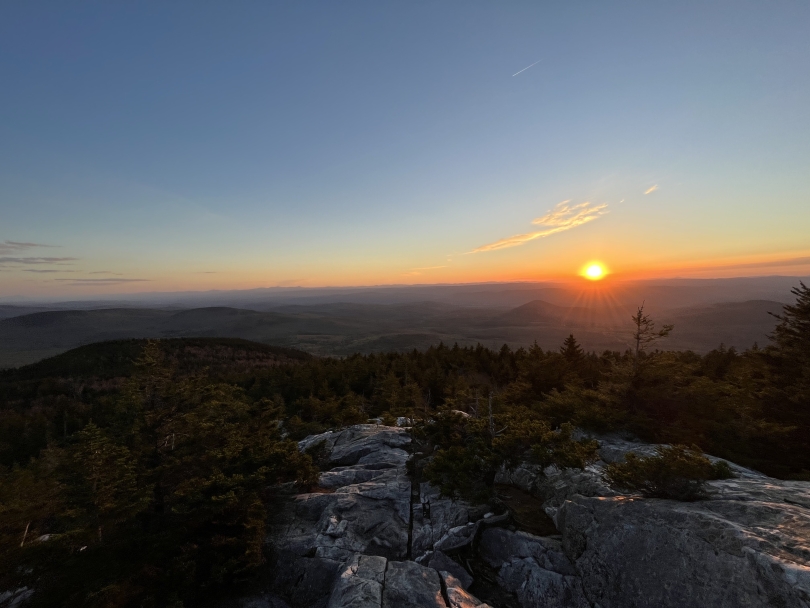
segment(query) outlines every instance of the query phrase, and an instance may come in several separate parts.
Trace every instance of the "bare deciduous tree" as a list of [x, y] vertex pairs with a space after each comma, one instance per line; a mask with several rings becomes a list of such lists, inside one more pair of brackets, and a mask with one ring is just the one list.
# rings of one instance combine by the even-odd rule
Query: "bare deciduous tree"
[[644, 313], [644, 303], [638, 307], [637, 313], [631, 317], [635, 327], [633, 338], [635, 345], [634, 374], [638, 369], [639, 354], [656, 341], [667, 336], [672, 332], [674, 325], [668, 324], [663, 325], [662, 329], [656, 330], [654, 321]]

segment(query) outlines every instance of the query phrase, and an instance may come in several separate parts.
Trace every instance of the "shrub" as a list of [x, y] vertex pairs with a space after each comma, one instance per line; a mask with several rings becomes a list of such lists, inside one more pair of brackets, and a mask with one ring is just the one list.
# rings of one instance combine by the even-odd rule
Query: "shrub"
[[425, 479], [440, 487], [443, 494], [452, 498], [460, 497], [473, 502], [484, 502], [490, 498], [496, 473], [503, 466], [513, 468], [526, 462], [546, 467], [552, 465], [562, 468], [582, 468], [597, 458], [598, 442], [586, 439], [578, 441], [573, 439], [574, 428], [569, 424], [563, 424], [556, 431], [527, 408], [516, 408], [511, 412], [495, 415], [491, 426], [486, 419], [466, 418], [455, 412], [441, 412], [429, 423], [415, 426], [412, 433], [416, 441], [424, 442], [432, 456], [424, 471]]
[[484, 503], [492, 497], [492, 486], [497, 468], [497, 460], [489, 449], [481, 441], [465, 446], [452, 446], [446, 449], [438, 450], [424, 470], [424, 478], [440, 488], [442, 494], [453, 499], [462, 498], [477, 503]]
[[667, 498], [684, 501], [692, 501], [707, 497], [705, 481], [713, 479], [725, 479], [733, 477], [730, 467], [724, 460], [714, 464], [695, 446], [676, 445], [657, 448], [657, 456], [640, 457], [632, 453], [626, 454], [624, 462], [609, 464], [606, 475], [609, 482], [621, 488], [638, 492], [647, 497]]

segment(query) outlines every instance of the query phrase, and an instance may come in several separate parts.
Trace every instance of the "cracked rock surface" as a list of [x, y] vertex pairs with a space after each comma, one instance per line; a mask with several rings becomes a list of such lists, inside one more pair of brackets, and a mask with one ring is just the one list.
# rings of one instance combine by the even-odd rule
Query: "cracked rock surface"
[[552, 517], [562, 536], [562, 551], [573, 565], [589, 604], [602, 608], [705, 607], [751, 607], [810, 608], [810, 483], [777, 480], [729, 462], [736, 479], [708, 481], [709, 499], [691, 503], [624, 495], [607, 486], [602, 477], [607, 463], [620, 461], [628, 451], [646, 456], [654, 454], [658, 446], [602, 437], [599, 450], [600, 460], [582, 471], [560, 471], [550, 467], [543, 472], [527, 466], [499, 474], [498, 482], [514, 484], [543, 499], [545, 512]]
[[[316, 491], [290, 498], [267, 539], [276, 552], [270, 594], [243, 600], [240, 606], [254, 608], [418, 608], [519, 608], [541, 607], [562, 608], [737, 608], [810, 608], [810, 483], [779, 481], [732, 464], [737, 479], [709, 482], [710, 499], [689, 503], [625, 495], [608, 486], [603, 479], [604, 467], [632, 451], [643, 455], [652, 454], [657, 446], [601, 437], [600, 460], [582, 471], [539, 470], [528, 465], [500, 473], [497, 482], [515, 485], [539, 499], [561, 534], [544, 538], [510, 528], [507, 516], [494, 516], [482, 508], [444, 498], [430, 484], [412, 484], [405, 470], [411, 442], [406, 429], [373, 425], [359, 425], [311, 437], [299, 443], [301, 450], [322, 443], [327, 463]], [[474, 596], [477, 588], [490, 599], [488, 605]], [[482, 588], [474, 581], [479, 575], [487, 577]], [[421, 504], [430, 503], [429, 514]]]
[[[406, 429], [376, 425], [356, 425], [343, 430], [309, 437], [298, 444], [302, 451], [319, 444], [326, 453], [327, 469], [321, 474], [318, 492], [296, 495], [277, 518], [282, 524], [273, 530], [268, 539], [277, 551], [274, 580], [274, 602], [282, 599], [291, 607], [360, 608], [487, 607], [466, 590], [464, 583], [454, 577], [451, 593], [438, 568], [444, 569], [447, 576], [457, 575], [469, 584], [471, 578], [462, 567], [444, 554], [432, 554], [433, 544], [446, 536], [450, 529], [468, 524], [472, 514], [484, 512], [463, 503], [440, 498], [437, 492], [425, 484], [426, 496], [422, 496], [419, 487], [414, 488], [406, 471], [411, 439]], [[428, 553], [435, 563], [423, 564], [410, 559], [411, 555]], [[431, 518], [423, 518], [421, 510], [422, 501], [431, 500]]]
[[557, 517], [563, 536], [564, 552], [574, 563], [588, 597], [603, 608], [670, 606], [696, 607], [712, 606], [808, 608], [810, 602], [810, 484], [802, 482], [728, 480], [710, 483], [715, 491], [713, 499], [691, 503], [623, 497], [593, 497], [573, 496], [559, 511]]

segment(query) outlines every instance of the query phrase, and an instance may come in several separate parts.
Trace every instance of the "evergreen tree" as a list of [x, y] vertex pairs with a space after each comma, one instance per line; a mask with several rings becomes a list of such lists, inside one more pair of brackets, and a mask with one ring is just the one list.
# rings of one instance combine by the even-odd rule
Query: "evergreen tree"
[[584, 352], [583, 350], [576, 340], [573, 334], [570, 334], [565, 340], [562, 347], [560, 348], [560, 352], [567, 361], [574, 366], [578, 366], [582, 363], [584, 356]]
[[85, 516], [77, 518], [77, 523], [86, 525], [97, 534], [98, 541], [102, 543], [105, 528], [133, 517], [148, 504], [149, 494], [138, 488], [137, 463], [128, 449], [113, 442], [102, 429], [91, 422], [76, 435], [68, 473], [69, 485], [72, 489], [74, 507]]
[[[794, 462], [804, 470], [800, 477], [806, 479], [810, 479], [810, 417], [810, 289], [801, 281], [799, 286], [791, 291], [797, 298], [795, 304], [785, 306], [782, 314], [773, 314], [779, 321], [772, 336], [774, 346], [766, 352], [765, 356], [769, 361], [774, 378], [765, 391], [765, 398], [770, 402], [769, 412], [782, 423], [794, 425], [795, 429], [790, 440], [782, 442], [780, 448], [784, 451], [785, 459], [794, 458]], [[790, 455], [800, 455], [798, 459]]]
[[792, 358], [798, 366], [806, 368], [810, 363], [810, 289], [801, 281], [800, 286], [792, 289], [792, 293], [797, 297], [796, 303], [792, 305], [785, 305], [783, 314], [770, 313], [780, 321], [774, 331], [772, 338], [781, 355]]

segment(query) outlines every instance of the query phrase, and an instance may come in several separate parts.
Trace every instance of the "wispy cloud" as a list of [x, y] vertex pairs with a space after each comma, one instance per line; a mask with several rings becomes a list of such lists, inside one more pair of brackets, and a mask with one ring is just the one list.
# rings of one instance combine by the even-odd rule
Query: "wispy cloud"
[[55, 246], [29, 242], [21, 242], [7, 240], [0, 242], [0, 254], [9, 254], [28, 250], [34, 248], [52, 248]]
[[22, 270], [23, 272], [36, 273], [70, 273], [77, 272], [76, 270], [62, 269], [33, 269], [27, 268]]
[[277, 282], [275, 286], [278, 287], [300, 287], [306, 284], [311, 279], [307, 278], [308, 279], [288, 279], [282, 280]]
[[20, 257], [4, 256], [0, 258], [0, 266], [6, 266], [12, 264], [31, 265], [54, 264], [67, 264], [75, 261], [79, 258], [71, 257]]
[[731, 269], [764, 268], [773, 268], [793, 266], [810, 266], [810, 257], [797, 257], [793, 258], [773, 259], [764, 261], [729, 264], [711, 267], [714, 268]]
[[438, 265], [440, 266], [420, 267], [413, 268], [408, 272], [403, 274], [402, 276], [414, 276], [421, 275], [423, 271], [427, 271], [445, 268], [447, 268], [447, 265]]
[[659, 186], [656, 184], [651, 187], [644, 192], [645, 195], [651, 194], [653, 192], [659, 189]]
[[810, 257], [807, 250], [793, 252], [792, 256], [787, 252], [783, 253], [786, 257], [757, 256], [753, 259], [721, 259], [697, 261], [687, 264], [674, 264], [668, 268], [656, 267], [658, 276], [687, 277], [694, 276], [737, 277], [773, 275], [792, 276], [806, 276], [810, 267]]
[[124, 284], [138, 282], [146, 282], [150, 281], [149, 279], [129, 278], [66, 278], [62, 279], [54, 279], [54, 281], [63, 282], [73, 286], [91, 286]]
[[42, 273], [57, 272], [65, 272], [65, 269], [42, 269], [22, 268], [26, 266], [60, 266], [71, 265], [79, 258], [70, 257], [35, 256], [25, 255], [33, 249], [46, 248], [55, 248], [59, 246], [39, 243], [5, 240], [0, 242], [0, 270], [22, 270], [26, 272], [38, 272]]
[[589, 202], [585, 202], [574, 205], [570, 205], [570, 200], [566, 200], [557, 205], [545, 215], [533, 220], [533, 224], [546, 227], [544, 229], [528, 233], [511, 236], [479, 247], [469, 253], [476, 253], [493, 251], [522, 245], [530, 241], [568, 230], [592, 221], [607, 213], [608, 203], [603, 203], [594, 205]]
[[93, 275], [103, 274], [119, 276], [123, 276], [122, 273], [118, 273], [110, 271], [93, 271], [88, 273], [88, 274]]

